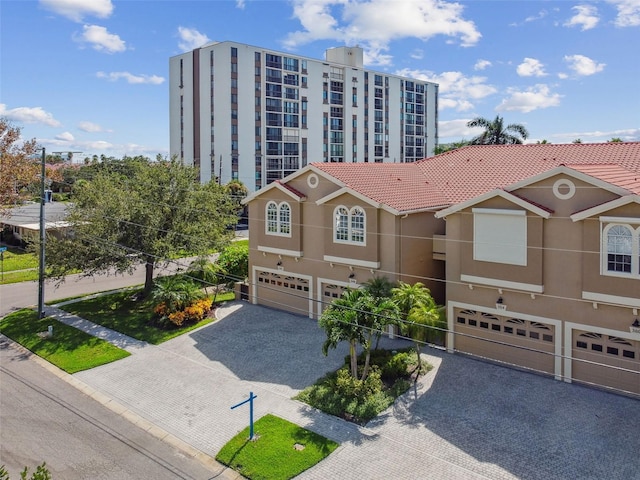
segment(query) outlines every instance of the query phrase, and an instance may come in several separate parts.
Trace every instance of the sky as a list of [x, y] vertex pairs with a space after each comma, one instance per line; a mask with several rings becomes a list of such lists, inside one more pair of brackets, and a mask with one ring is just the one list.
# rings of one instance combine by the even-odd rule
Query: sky
[[212, 41], [233, 41], [322, 60], [327, 48], [360, 45], [365, 51], [365, 68], [439, 83], [439, 143], [467, 140], [479, 133], [465, 126], [471, 118], [503, 116], [505, 123], [524, 124], [530, 134], [527, 144], [545, 140], [552, 143], [603, 142], [615, 137], [628, 141], [640, 141], [640, 0], [571, 1], [481, 0], [453, 2], [442, 0], [292, 0], [288, 1], [236, 0], [163, 1], [145, 0], [0, 0], [0, 114], [22, 129], [23, 139], [34, 138], [50, 152], [73, 152], [76, 159], [90, 156], [169, 155], [169, 117], [168, 80], [169, 58]]

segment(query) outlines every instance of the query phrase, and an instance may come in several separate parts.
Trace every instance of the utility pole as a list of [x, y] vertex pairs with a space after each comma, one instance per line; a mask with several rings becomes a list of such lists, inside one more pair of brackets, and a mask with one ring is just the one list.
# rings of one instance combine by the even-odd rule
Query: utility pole
[[42, 146], [41, 172], [40, 199], [40, 245], [39, 268], [38, 301], [38, 318], [40, 319], [44, 318], [44, 288], [45, 266], [45, 241], [46, 237], [45, 224], [45, 168], [46, 150]]

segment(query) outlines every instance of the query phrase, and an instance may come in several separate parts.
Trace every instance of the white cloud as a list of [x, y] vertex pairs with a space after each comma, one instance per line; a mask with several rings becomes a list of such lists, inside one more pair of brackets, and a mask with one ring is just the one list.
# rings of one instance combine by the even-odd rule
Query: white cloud
[[556, 93], [552, 93], [547, 85], [539, 84], [529, 88], [525, 91], [518, 91], [514, 89], [509, 89], [508, 92], [510, 96], [502, 101], [500, 105], [495, 109], [498, 111], [518, 111], [523, 113], [527, 113], [538, 109], [559, 106], [562, 96]]
[[424, 51], [421, 49], [415, 49], [410, 55], [410, 56], [412, 59], [421, 60], [424, 58]]
[[566, 74], [561, 72], [562, 73], [558, 73], [558, 77], [561, 79], [566, 79], [570, 76]]
[[588, 57], [581, 55], [568, 55], [563, 58], [568, 64], [569, 68], [574, 71], [576, 75], [583, 76], [589, 76], [599, 72], [603, 71], [606, 64], [602, 63], [598, 63]]
[[190, 51], [203, 45], [211, 41], [206, 35], [201, 33], [195, 29], [188, 28], [180, 26], [178, 28], [178, 36], [180, 40], [178, 45], [181, 50], [185, 52]]
[[539, 77], [547, 75], [544, 70], [544, 65], [538, 60], [533, 58], [525, 57], [524, 61], [517, 68], [517, 72], [519, 76], [527, 77], [532, 76]]
[[543, 9], [536, 15], [527, 17], [525, 20], [527, 23], [535, 21], [540, 20], [548, 15], [548, 13], [547, 11]]
[[87, 121], [82, 121], [78, 123], [78, 128], [83, 131], [91, 133], [101, 132], [105, 131], [100, 125]]
[[416, 38], [426, 41], [435, 36], [442, 35], [455, 39], [463, 46], [473, 46], [482, 38], [473, 21], [467, 20], [462, 16], [464, 7], [458, 3], [450, 3], [440, 0], [405, 0], [401, 2], [394, 2], [386, 0], [364, 0], [356, 1], [334, 0], [295, 0], [293, 16], [300, 21], [303, 29], [288, 34], [284, 43], [286, 48], [292, 49], [317, 40], [330, 40], [336, 42], [343, 42], [348, 45], [359, 45], [363, 47], [368, 64], [387, 65], [391, 64], [391, 57], [386, 54], [392, 41], [408, 38]]
[[59, 140], [66, 142], [73, 142], [75, 139], [73, 135], [69, 132], [64, 132], [55, 136], [56, 139]]
[[634, 128], [630, 129], [623, 129], [607, 131], [601, 131], [573, 132], [552, 134], [551, 137], [569, 139], [568, 141], [578, 138], [591, 142], [602, 141], [606, 141], [616, 137], [620, 138], [624, 141], [640, 141], [640, 128]]
[[245, 7], [245, 0], [236, 0], [236, 8], [241, 9], [243, 10]]
[[599, 20], [598, 12], [596, 7], [591, 5], [578, 5], [571, 8], [575, 11], [578, 12], [566, 22], [565, 21], [564, 26], [572, 27], [575, 26], [581, 26], [582, 31], [588, 30], [594, 28], [598, 24]]
[[475, 69], [473, 70], [483, 70], [490, 66], [492, 66], [492, 64], [489, 60], [479, 59], [475, 64], [473, 68]]
[[107, 53], [114, 53], [126, 51], [126, 44], [118, 35], [109, 33], [105, 27], [94, 25], [84, 25], [82, 35], [74, 39], [77, 41], [91, 44], [95, 50]]
[[394, 72], [398, 75], [438, 83], [439, 87], [438, 93], [439, 93], [438, 105], [440, 109], [454, 108], [458, 111], [467, 111], [473, 109], [475, 105], [470, 101], [484, 98], [497, 92], [495, 87], [486, 83], [487, 77], [477, 76], [466, 77], [463, 73], [455, 71], [437, 74], [427, 71], [405, 69]]
[[459, 119], [447, 121], [442, 121], [438, 122], [438, 134], [440, 139], [447, 138], [455, 139], [456, 140], [470, 137], [474, 135], [474, 130], [467, 127], [467, 123], [472, 119], [470, 118], [466, 119]]
[[608, 0], [608, 3], [615, 5], [618, 11], [614, 24], [619, 27], [627, 27], [640, 26], [640, 0]]
[[110, 0], [40, 0], [40, 5], [46, 9], [51, 11], [77, 22], [81, 22], [85, 16], [92, 16], [100, 18], [108, 18], [112, 13], [114, 8]]
[[19, 107], [11, 109], [7, 109], [5, 104], [0, 104], [0, 116], [3, 116], [10, 120], [32, 124], [42, 124], [53, 127], [59, 127], [62, 125], [59, 121], [55, 119], [51, 113], [47, 112], [40, 107]]
[[156, 75], [144, 75], [146, 74], [135, 75], [128, 72], [112, 72], [108, 73], [102, 72], [97, 72], [96, 75], [99, 78], [106, 79], [110, 81], [116, 81], [120, 79], [124, 79], [130, 84], [150, 84], [157, 85], [162, 84], [165, 80], [164, 78]]

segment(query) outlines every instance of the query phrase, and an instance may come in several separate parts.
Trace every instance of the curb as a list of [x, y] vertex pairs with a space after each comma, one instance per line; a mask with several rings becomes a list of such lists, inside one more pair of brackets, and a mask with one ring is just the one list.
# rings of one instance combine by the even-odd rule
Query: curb
[[140, 416], [123, 405], [100, 392], [45, 360], [11, 339], [0, 333], [0, 341], [6, 341], [10, 348], [18, 351], [33, 360], [46, 370], [88, 396], [110, 410], [158, 439], [179, 450], [187, 456], [198, 461], [213, 471], [213, 478], [228, 480], [239, 480], [244, 478], [238, 473], [215, 460], [215, 458], [198, 449]]

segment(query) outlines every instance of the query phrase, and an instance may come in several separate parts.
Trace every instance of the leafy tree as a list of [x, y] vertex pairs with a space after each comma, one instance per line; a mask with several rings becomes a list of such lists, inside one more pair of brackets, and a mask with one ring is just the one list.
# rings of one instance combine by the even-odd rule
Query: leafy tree
[[550, 142], [545, 139], [541, 140], [539, 140], [535, 143], [538, 144], [551, 144], [551, 142]]
[[[35, 139], [20, 143], [21, 129], [13, 125], [5, 117], [0, 117], [0, 212], [4, 212], [10, 207], [35, 194], [39, 196], [41, 181], [41, 157], [37, 156], [37, 145]], [[61, 180], [61, 175], [58, 170], [45, 166], [45, 180]]]
[[33, 158], [37, 148], [35, 139], [19, 144], [21, 129], [12, 125], [6, 118], [0, 116], [0, 179], [0, 210], [5, 209], [21, 200], [24, 195], [24, 187], [36, 181], [40, 173], [38, 161]]
[[82, 270], [84, 277], [106, 272], [129, 273], [136, 265], [143, 264], [146, 270], [144, 297], [152, 290], [154, 267], [180, 255], [188, 254], [203, 255], [215, 249], [220, 249], [230, 241], [231, 232], [226, 228], [236, 221], [234, 206], [224, 188], [212, 182], [202, 185], [196, 181], [196, 169], [184, 165], [175, 159], [152, 162], [145, 158], [126, 158], [119, 162], [105, 162], [105, 166], [97, 165], [93, 177], [74, 185], [74, 200], [67, 220], [72, 226], [72, 233], [61, 240], [52, 239], [48, 242], [47, 261], [52, 277], [63, 281], [65, 275], [72, 271]]
[[[327, 355], [329, 349], [336, 348], [340, 342], [345, 341], [349, 342], [350, 368], [351, 376], [362, 381], [366, 379], [370, 369], [370, 357], [372, 341], [386, 326], [396, 323], [399, 319], [397, 306], [388, 298], [382, 297], [375, 297], [365, 289], [346, 290], [341, 297], [333, 302], [322, 314], [318, 324], [326, 331], [327, 338], [322, 347], [323, 353]], [[365, 354], [365, 359], [361, 377], [358, 376], [358, 362], [357, 345], [361, 345]]]
[[438, 325], [440, 321], [442, 309], [436, 304], [428, 289], [421, 282], [417, 282], [413, 285], [401, 282], [399, 286], [392, 290], [393, 300], [398, 307], [405, 321], [402, 325], [404, 333], [414, 340], [416, 351], [418, 358], [418, 372], [422, 367], [420, 352], [420, 345], [430, 340], [430, 328]]
[[574, 144], [581, 144], [584, 142], [579, 138], [572, 140], [573, 145]]
[[608, 143], [620, 143], [624, 141], [619, 137], [614, 137], [609, 140], [608, 139]]
[[469, 144], [478, 145], [491, 145], [514, 144], [521, 144], [528, 138], [529, 134], [526, 128], [520, 124], [509, 124], [505, 126], [503, 118], [497, 115], [495, 119], [492, 121], [482, 117], [477, 117], [468, 122], [467, 126], [471, 128], [481, 127], [485, 131], [472, 139]]

